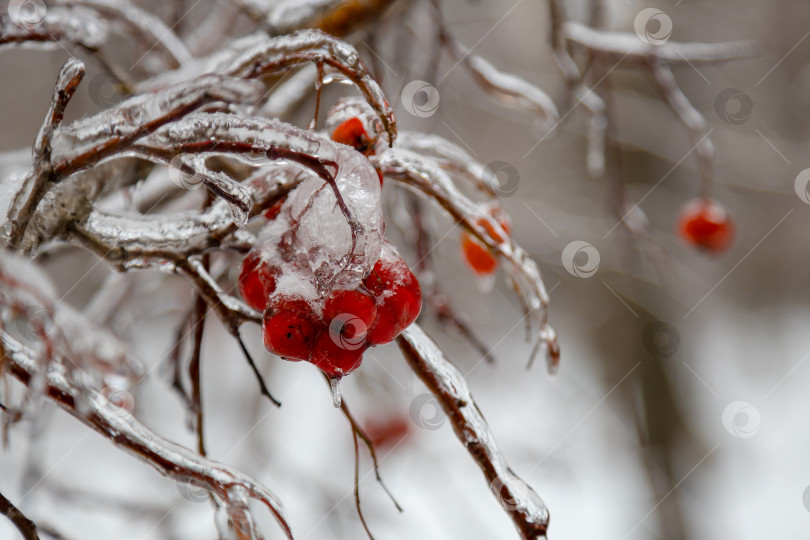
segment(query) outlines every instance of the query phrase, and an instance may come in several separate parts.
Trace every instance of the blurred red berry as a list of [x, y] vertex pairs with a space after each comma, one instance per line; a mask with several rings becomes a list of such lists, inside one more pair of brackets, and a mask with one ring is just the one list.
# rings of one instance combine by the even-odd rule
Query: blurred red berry
[[721, 253], [727, 250], [733, 239], [735, 229], [732, 220], [723, 206], [715, 200], [706, 198], [695, 198], [686, 203], [681, 211], [679, 219], [679, 231], [682, 238], [692, 245], [713, 253]]
[[309, 304], [304, 300], [280, 295], [271, 299], [264, 314], [263, 323], [263, 339], [266, 349], [272, 353], [291, 360], [306, 360], [310, 358], [318, 329], [318, 322]]
[[238, 280], [240, 294], [247, 304], [254, 309], [260, 311], [264, 311], [267, 304], [268, 296], [276, 289], [276, 284], [275, 273], [268, 263], [264, 261], [258, 251], [252, 251], [243, 259]]
[[[489, 275], [495, 272], [498, 266], [498, 262], [496, 258], [482, 243], [464, 230], [461, 235], [461, 241], [462, 255], [469, 266], [477, 275]], [[496, 221], [500, 225], [507, 236], [511, 236], [511, 225], [505, 213], [498, 206], [493, 206], [487, 211]], [[484, 228], [495, 241], [502, 242], [506, 239], [502, 237], [502, 233], [492, 226], [489, 221], [481, 218], [476, 220], [476, 224]]]
[[376, 448], [378, 449], [394, 446], [407, 436], [410, 432], [412, 422], [407, 416], [401, 415], [394, 415], [386, 418], [373, 418], [368, 420], [364, 426], [364, 430]]

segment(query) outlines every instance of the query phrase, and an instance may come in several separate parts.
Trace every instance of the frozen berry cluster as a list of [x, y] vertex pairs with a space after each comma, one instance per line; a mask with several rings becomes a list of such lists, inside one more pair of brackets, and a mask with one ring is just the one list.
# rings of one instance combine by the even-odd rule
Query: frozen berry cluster
[[261, 250], [253, 250], [244, 258], [239, 278], [239, 289], [244, 300], [253, 308], [263, 312], [263, 340], [268, 351], [291, 361], [310, 361], [331, 377], [340, 377], [359, 367], [364, 352], [368, 347], [388, 343], [394, 339], [417, 318], [421, 309], [421, 291], [417, 280], [407, 265], [393, 248], [385, 242], [380, 258], [359, 285], [353, 289], [335, 289], [315, 299], [290, 294], [278, 289], [277, 284], [281, 278], [279, 268], [263, 258]]

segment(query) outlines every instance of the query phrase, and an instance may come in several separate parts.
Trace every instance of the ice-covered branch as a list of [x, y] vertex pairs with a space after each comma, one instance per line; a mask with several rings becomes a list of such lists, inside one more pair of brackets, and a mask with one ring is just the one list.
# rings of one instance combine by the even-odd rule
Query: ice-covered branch
[[[91, 391], [83, 399], [87, 401], [87, 411], [81, 411], [77, 406], [77, 399], [81, 391], [74, 387], [58, 371], [48, 371], [47, 376], [46, 395], [64, 410], [114, 444], [149, 464], [161, 473], [177, 481], [195, 484], [207, 489], [218, 506], [228, 518], [226, 522], [234, 535], [240, 530], [248, 538], [263, 538], [248, 508], [248, 500], [253, 499], [263, 504], [273, 515], [287, 538], [292, 539], [292, 531], [286, 519], [282, 503], [275, 495], [252, 479], [232, 468], [202, 457], [187, 449], [157, 435], [126, 411], [117, 407], [97, 392]], [[37, 371], [35, 353], [7, 334], [1, 333], [2, 342], [9, 371], [16, 378], [25, 384], [29, 383]]]
[[16, 247], [20, 241], [27, 225], [39, 202], [46, 192], [50, 183], [54, 181], [56, 174], [53, 169], [52, 160], [52, 141], [55, 130], [61, 125], [65, 109], [84, 75], [85, 67], [81, 61], [72, 59], [64, 64], [58, 76], [51, 103], [42, 125], [35, 140], [33, 150], [33, 166], [12, 200], [5, 226], [9, 247]]
[[[180, 261], [211, 249], [229, 245], [229, 237], [240, 230], [225, 200], [215, 202], [204, 210], [160, 215], [126, 214], [98, 209], [91, 211], [85, 219], [73, 225], [67, 233], [67, 239], [87, 246], [112, 264], [125, 268], [129, 265], [135, 265], [141, 268], [161, 264], [167, 261]], [[259, 174], [244, 183], [253, 203], [248, 213], [250, 217], [257, 215], [282, 198], [305, 177], [306, 173], [292, 166], [281, 166]]]
[[147, 51], [156, 50], [162, 52], [172, 67], [178, 67], [191, 59], [191, 54], [183, 43], [161, 19], [150, 13], [130, 3], [119, 0], [55, 0], [57, 5], [82, 7], [91, 9], [103, 17], [121, 25], [139, 41]]
[[488, 61], [482, 57], [474, 54], [458, 41], [446, 34], [442, 33], [443, 40], [455, 58], [468, 70], [475, 81], [485, 92], [506, 106], [521, 108], [536, 116], [546, 130], [550, 129], [559, 119], [558, 111], [552, 99], [543, 91], [517, 75], [500, 71]]
[[537, 493], [512, 471], [496, 444], [493, 435], [472, 396], [463, 376], [433, 341], [419, 326], [414, 324], [407, 329], [397, 340], [407, 362], [437, 399], [448, 418], [458, 439], [462, 443], [481, 469], [493, 494], [510, 517], [524, 540], [545, 539], [549, 520], [549, 511]]
[[393, 110], [379, 85], [373, 77], [353, 46], [318, 30], [305, 30], [288, 35], [280, 36], [257, 44], [230, 62], [225, 72], [229, 75], [248, 78], [254, 78], [282, 71], [305, 62], [312, 62], [318, 65], [326, 65], [336, 70], [355, 84], [368, 102], [379, 115], [392, 145], [396, 137], [396, 123]]
[[[392, 149], [374, 158], [374, 163], [389, 177], [422, 194], [439, 206], [457, 223], [506, 262], [504, 268], [517, 292], [526, 311], [527, 327], [532, 321], [537, 322], [540, 342], [545, 343], [549, 369], [554, 369], [559, 361], [559, 348], [555, 332], [548, 324], [548, 296], [537, 265], [502, 229], [500, 225], [459, 191], [445, 172], [426, 158], [408, 151]], [[501, 231], [499, 240], [490, 231]], [[487, 222], [487, 228], [481, 224]]]
[[[28, 224], [37, 206], [50, 187], [76, 172], [89, 168], [105, 159], [125, 150], [136, 141], [150, 134], [162, 126], [177, 120], [208, 103], [220, 101], [227, 103], [257, 99], [258, 89], [255, 84], [218, 75], [209, 74], [203, 76], [189, 84], [183, 84], [155, 93], [134, 97], [111, 109], [52, 130], [49, 158], [36, 160], [31, 172], [16, 195], [9, 210], [6, 223], [7, 244], [14, 249], [19, 245]], [[58, 101], [64, 92], [62, 86], [74, 77], [73, 73], [78, 67], [70, 62], [63, 72], [57, 87], [54, 100]]]
[[650, 68], [659, 89], [670, 107], [688, 131], [698, 162], [698, 169], [701, 175], [703, 195], [709, 196], [713, 178], [714, 147], [709, 137], [709, 131], [705, 118], [692, 104], [677, 84], [675, 77], [669, 66], [658, 60], [650, 60]]
[[622, 62], [634, 62], [645, 64], [652, 58], [669, 63], [703, 63], [727, 61], [751, 57], [756, 54], [755, 43], [750, 41], [740, 41], [713, 43], [681, 43], [669, 41], [659, 44], [652, 45], [638, 38], [635, 34], [603, 31], [597, 30], [579, 23], [568, 21], [562, 27], [565, 38], [570, 44], [582, 47], [612, 63]]
[[33, 17], [41, 16], [44, 18], [36, 24], [28, 25], [20, 25], [8, 15], [0, 15], [0, 51], [12, 47], [36, 48], [50, 50], [64, 49], [74, 56], [91, 58], [120, 82], [125, 89], [131, 89], [134, 85], [131, 74], [111, 58], [104, 44], [108, 35], [109, 25], [107, 21], [91, 12], [75, 10], [56, 6], [47, 9], [47, 14], [34, 12]]

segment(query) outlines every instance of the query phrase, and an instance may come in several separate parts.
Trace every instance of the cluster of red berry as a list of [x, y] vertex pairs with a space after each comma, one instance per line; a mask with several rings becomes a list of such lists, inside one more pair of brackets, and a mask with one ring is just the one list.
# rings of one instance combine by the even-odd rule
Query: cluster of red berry
[[239, 281], [240, 293], [248, 305], [263, 312], [263, 340], [267, 350], [291, 361], [310, 361], [331, 377], [339, 377], [349, 373], [360, 365], [363, 353], [368, 347], [390, 342], [416, 319], [421, 309], [421, 291], [417, 280], [407, 265], [393, 248], [386, 242], [380, 258], [359, 286], [353, 290], [333, 290], [316, 302], [278, 291], [276, 287], [280, 271], [263, 259], [260, 250], [251, 251], [243, 261]]
[[720, 203], [710, 198], [696, 198], [691, 200], [682, 208], [679, 219], [679, 232], [682, 238], [692, 245], [709, 252], [718, 254], [727, 250], [733, 240], [734, 232], [734, 225], [728, 213]]

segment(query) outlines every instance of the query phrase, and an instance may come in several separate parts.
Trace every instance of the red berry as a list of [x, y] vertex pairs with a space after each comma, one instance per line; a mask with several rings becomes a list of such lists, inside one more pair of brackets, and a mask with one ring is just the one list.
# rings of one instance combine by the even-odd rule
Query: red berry
[[240, 294], [247, 304], [254, 309], [264, 311], [267, 304], [268, 296], [276, 289], [276, 284], [275, 273], [268, 263], [262, 260], [261, 254], [257, 251], [251, 251], [242, 262], [241, 270], [238, 280]]
[[308, 360], [312, 352], [318, 327], [318, 322], [312, 312], [310, 305], [302, 299], [279, 295], [271, 300], [264, 314], [263, 323], [263, 339], [266, 349], [272, 353], [291, 360]]
[[[495, 272], [498, 266], [498, 262], [495, 256], [478, 240], [465, 231], [461, 235], [461, 242], [462, 254], [466, 262], [475, 273], [481, 275], [489, 275]], [[511, 226], [505, 213], [502, 212], [499, 207], [493, 206], [487, 212], [500, 224], [507, 236], [511, 236]], [[480, 218], [476, 222], [477, 225], [483, 227], [495, 241], [502, 242], [505, 240], [500, 232], [493, 227], [488, 220]]]
[[679, 230], [681, 237], [694, 246], [715, 253], [723, 253], [730, 245], [734, 235], [734, 224], [723, 206], [715, 200], [706, 198], [695, 198], [688, 202], [681, 211], [679, 219]]
[[363, 283], [368, 290], [377, 297], [377, 317], [369, 329], [366, 339], [371, 346], [390, 342], [395, 338], [417, 318], [421, 309], [421, 291], [418, 281], [406, 264], [390, 246], [386, 245], [383, 249], [383, 254]]
[[323, 313], [325, 322], [333, 334], [340, 334], [341, 338], [348, 342], [360, 342], [365, 340], [365, 335], [377, 316], [377, 309], [375, 299], [368, 294], [359, 290], [336, 290], [331, 293], [325, 303]]
[[400, 415], [397, 415], [386, 418], [374, 418], [370, 419], [365, 423], [364, 430], [374, 445], [377, 449], [394, 446], [409, 434], [412, 423], [407, 416]]
[[338, 125], [332, 133], [332, 140], [344, 144], [354, 147], [358, 151], [365, 154], [373, 153], [372, 142], [367, 133], [360, 119], [356, 117], [352, 117]]
[[340, 336], [336, 336], [328, 330], [320, 332], [315, 342], [310, 361], [330, 377], [340, 377], [349, 373], [360, 366], [363, 353], [368, 346], [363, 342], [356, 348], [347, 348], [341, 344]]

